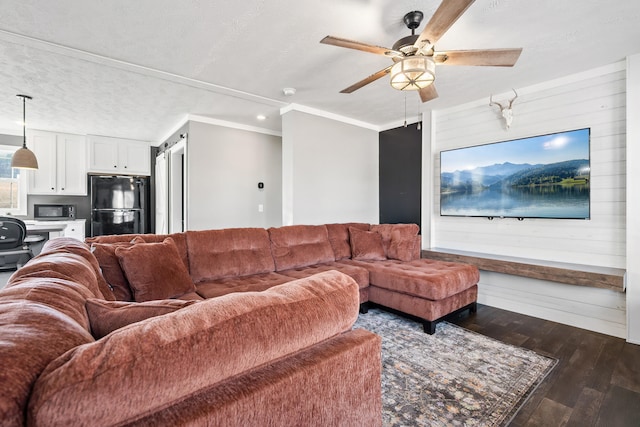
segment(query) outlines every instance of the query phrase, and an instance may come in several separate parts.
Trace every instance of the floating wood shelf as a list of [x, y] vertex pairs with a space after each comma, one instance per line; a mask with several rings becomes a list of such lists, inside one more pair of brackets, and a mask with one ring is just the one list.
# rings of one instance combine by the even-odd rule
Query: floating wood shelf
[[448, 249], [433, 248], [429, 250], [422, 250], [422, 257], [445, 261], [466, 263], [475, 265], [481, 270], [490, 271], [574, 285], [609, 289], [621, 292], [625, 292], [625, 280], [626, 270], [622, 269], [587, 265], [565, 263], [487, 254]]

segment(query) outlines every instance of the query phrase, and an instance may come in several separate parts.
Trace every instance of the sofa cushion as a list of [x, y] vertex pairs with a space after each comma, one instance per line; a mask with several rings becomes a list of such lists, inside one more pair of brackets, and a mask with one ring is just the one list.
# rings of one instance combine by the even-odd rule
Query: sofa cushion
[[187, 231], [187, 241], [190, 273], [194, 283], [227, 277], [240, 276], [271, 272], [275, 269], [270, 247], [269, 236], [267, 230], [259, 228], [233, 228], [229, 229], [196, 231]]
[[336, 223], [334, 224], [326, 224], [329, 240], [333, 250], [334, 254], [336, 260], [351, 258], [351, 249], [350, 242], [349, 227], [357, 228], [365, 231], [369, 230], [370, 225], [366, 223]]
[[115, 250], [118, 246], [129, 247], [133, 244], [126, 242], [112, 244], [96, 243], [92, 243], [91, 250], [99, 263], [103, 276], [112, 289], [115, 299], [119, 301], [133, 301], [133, 295], [129, 283], [115, 254]]
[[162, 243], [141, 243], [126, 247], [116, 247], [115, 253], [130, 285], [135, 301], [140, 302], [172, 298], [196, 290], [186, 268], [180, 259], [178, 251], [172, 237], [167, 237]]
[[234, 293], [204, 301], [166, 315], [145, 320], [116, 331], [93, 343], [75, 348], [48, 365], [33, 387], [26, 421], [31, 425], [113, 425], [126, 424], [142, 414], [152, 413], [215, 384], [307, 348], [350, 329], [358, 316], [358, 287], [354, 280], [339, 272], [331, 271], [271, 288], [264, 292]]
[[280, 274], [288, 276], [294, 279], [298, 279], [307, 277], [326, 271], [335, 270], [348, 275], [355, 280], [361, 290], [369, 286], [369, 273], [367, 269], [357, 266], [344, 264], [337, 262], [329, 262], [331, 263], [318, 264], [310, 266], [300, 267], [293, 269], [280, 272]]
[[134, 240], [136, 238], [145, 243], [159, 243], [164, 242], [166, 238], [170, 237], [173, 241], [175, 245], [179, 255], [179, 256], [188, 272], [189, 266], [188, 255], [186, 237], [185, 231], [180, 233], [164, 234], [144, 234], [136, 235], [134, 239], [133, 238], [131, 242], [138, 243], [140, 242]]
[[327, 229], [324, 225], [293, 225], [269, 229], [269, 236], [271, 243], [271, 249], [275, 263], [276, 271], [288, 270], [293, 268], [335, 261], [335, 256], [329, 240]]
[[394, 260], [372, 261], [343, 260], [339, 262], [366, 267], [369, 271], [370, 285], [400, 293], [430, 300], [440, 300], [463, 291], [477, 284], [479, 280], [479, 272], [476, 266], [467, 264], [426, 259], [420, 259], [406, 262]]
[[97, 339], [101, 338], [116, 330], [128, 325], [134, 323], [153, 317], [173, 312], [197, 302], [192, 300], [188, 301], [176, 300], [161, 300], [144, 302], [140, 303], [134, 302], [108, 301], [90, 298], [86, 300], [85, 305], [90, 322], [92, 335]]
[[381, 235], [376, 232], [370, 231], [365, 231], [355, 228], [349, 228], [352, 259], [359, 260], [385, 260], [386, 258], [385, 252], [383, 247]]
[[[396, 245], [402, 241], [412, 242], [417, 243], [418, 247], [412, 249], [414, 250], [412, 259], [420, 258], [419, 250], [419, 242], [416, 238], [419, 231], [419, 226], [416, 224], [376, 224], [371, 226], [370, 230], [377, 232], [381, 235], [385, 254], [389, 257], [390, 246], [394, 235], [396, 236]], [[411, 249], [411, 244], [406, 244], [403, 250]], [[398, 249], [402, 252], [400, 248], [396, 247], [396, 252]]]
[[274, 286], [282, 284], [293, 280], [294, 278], [273, 272], [245, 276], [229, 277], [200, 282], [196, 286], [198, 294], [205, 298], [213, 298], [230, 293], [239, 292], [264, 291]]
[[89, 237], [84, 240], [89, 244], [92, 245], [96, 243], [103, 244], [115, 244], [130, 243], [137, 237], [143, 240], [141, 242], [152, 243], [156, 243], [164, 241], [165, 238], [170, 237], [174, 240], [175, 243], [181, 258], [186, 268], [189, 268], [186, 237], [186, 232], [179, 232], [181, 233], [163, 234], [135, 234], [113, 235], [109, 235]]

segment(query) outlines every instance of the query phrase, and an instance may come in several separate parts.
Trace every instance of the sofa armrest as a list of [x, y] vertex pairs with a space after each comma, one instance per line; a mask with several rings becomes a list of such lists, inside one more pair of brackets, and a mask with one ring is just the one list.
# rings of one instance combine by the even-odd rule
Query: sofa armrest
[[93, 343], [76, 348], [52, 362], [37, 380], [29, 405], [28, 420], [32, 425], [113, 424], [126, 422], [143, 414], [153, 413], [195, 393], [235, 376], [293, 354], [349, 330], [357, 318], [359, 302], [358, 286], [352, 278], [336, 271], [330, 271], [274, 287], [264, 292], [235, 293], [204, 301], [174, 312], [125, 327]]
[[381, 340], [379, 336], [362, 329], [356, 329], [329, 339], [291, 356], [225, 381], [162, 410], [135, 420], [133, 424], [157, 426], [198, 425], [226, 426], [233, 427], [277, 425], [281, 427], [308, 426], [382, 426], [381, 381]]

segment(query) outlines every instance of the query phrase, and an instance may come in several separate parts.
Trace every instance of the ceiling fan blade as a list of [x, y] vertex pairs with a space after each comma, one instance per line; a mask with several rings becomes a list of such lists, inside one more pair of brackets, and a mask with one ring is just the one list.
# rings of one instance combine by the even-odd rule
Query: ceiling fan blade
[[438, 94], [433, 83], [431, 85], [419, 90], [419, 94], [422, 102], [427, 102], [434, 99], [438, 97]]
[[368, 44], [350, 40], [331, 36], [325, 36], [320, 42], [320, 43], [362, 51], [386, 56], [390, 57], [399, 56], [404, 56], [401, 52], [388, 48]]
[[362, 87], [379, 79], [389, 73], [393, 65], [379, 71], [356, 83], [340, 91], [340, 93], [351, 93], [358, 89], [362, 88]]
[[497, 66], [510, 67], [515, 65], [522, 51], [522, 48], [516, 48], [512, 49], [497, 49], [447, 51], [434, 53], [434, 59], [437, 64], [444, 65], [482, 66]]
[[438, 8], [431, 18], [414, 44], [414, 47], [421, 51], [424, 47], [427, 50], [437, 42], [446, 31], [450, 28], [475, 0], [443, 0]]

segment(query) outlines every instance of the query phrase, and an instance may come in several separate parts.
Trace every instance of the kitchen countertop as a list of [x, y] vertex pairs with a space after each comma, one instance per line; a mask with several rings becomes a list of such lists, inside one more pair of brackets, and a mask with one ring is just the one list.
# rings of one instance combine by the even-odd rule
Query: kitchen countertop
[[60, 231], [65, 229], [69, 225], [76, 223], [83, 223], [87, 220], [83, 219], [78, 219], [74, 220], [23, 220], [27, 228], [27, 232], [36, 231], [46, 232], [49, 231]]

